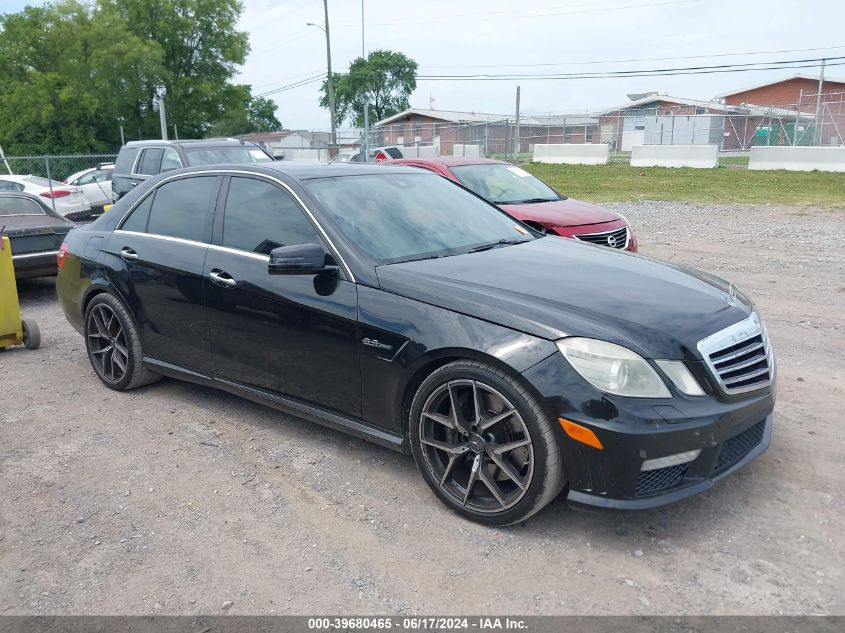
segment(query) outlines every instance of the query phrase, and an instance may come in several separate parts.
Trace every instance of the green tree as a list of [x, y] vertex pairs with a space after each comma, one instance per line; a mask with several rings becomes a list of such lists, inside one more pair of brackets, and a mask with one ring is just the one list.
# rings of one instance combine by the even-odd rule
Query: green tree
[[249, 86], [241, 85], [229, 86], [230, 94], [226, 96], [227, 109], [221, 112], [219, 117], [209, 128], [206, 132], [206, 137], [233, 136], [255, 132], [267, 132], [280, 130], [282, 126], [275, 114], [277, 107], [272, 100], [261, 97], [252, 97]]
[[161, 83], [165, 72], [160, 46], [142, 40], [131, 33], [117, 16], [99, 12], [82, 3], [71, 0], [50, 6], [25, 8], [21, 13], [0, 15], [0, 142], [8, 154], [24, 154], [110, 151], [119, 146], [119, 124], [133, 130], [145, 116], [145, 98], [149, 86]]
[[[365, 60], [362, 56], [357, 58], [351, 63], [347, 74], [333, 73], [337, 125], [346, 120], [357, 127], [362, 127], [364, 122], [364, 105], [368, 106], [372, 121], [377, 121], [397, 113], [409, 107], [409, 98], [416, 86], [417, 63], [401, 53], [385, 50], [377, 50], [370, 53]], [[323, 81], [320, 103], [322, 107], [329, 108], [328, 97], [328, 81]]]
[[119, 16], [136, 36], [143, 40], [157, 43], [161, 48], [165, 73], [161, 84], [149, 86], [144, 108], [151, 109], [159, 94], [164, 90], [168, 122], [177, 126], [181, 137], [202, 137], [213, 123], [229, 109], [242, 107], [242, 92], [231, 90], [229, 82], [240, 64], [244, 62], [249, 49], [247, 34], [236, 30], [236, 24], [243, 8], [240, 0], [98, 0], [101, 11]]

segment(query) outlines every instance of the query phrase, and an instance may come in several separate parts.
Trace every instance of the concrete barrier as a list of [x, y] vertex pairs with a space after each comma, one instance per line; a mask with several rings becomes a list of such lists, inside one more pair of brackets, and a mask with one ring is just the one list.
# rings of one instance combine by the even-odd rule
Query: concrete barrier
[[607, 164], [609, 156], [609, 144], [535, 144], [533, 151], [533, 161], [543, 163], [570, 164], [601, 165]]
[[453, 146], [452, 155], [456, 157], [464, 157], [479, 158], [484, 157], [485, 154], [481, 145], [473, 144], [454, 144]]
[[327, 155], [327, 150], [313, 149], [298, 149], [286, 148], [283, 150], [284, 156], [283, 160], [288, 161], [299, 161], [320, 162], [328, 160]]
[[845, 147], [761, 147], [752, 147], [748, 168], [754, 170], [826, 171], [833, 172], [845, 172]]
[[397, 146], [405, 158], [437, 158], [439, 155], [438, 148], [433, 145], [423, 145], [419, 146]]
[[690, 145], [666, 145], [636, 145], [632, 147], [630, 165], [636, 167], [678, 167], [701, 168], [716, 168], [719, 163], [719, 146], [714, 144]]

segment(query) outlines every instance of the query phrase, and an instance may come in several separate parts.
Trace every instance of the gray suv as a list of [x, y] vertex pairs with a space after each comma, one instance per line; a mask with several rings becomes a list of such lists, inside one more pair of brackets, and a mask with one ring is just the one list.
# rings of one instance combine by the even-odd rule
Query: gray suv
[[112, 183], [115, 199], [119, 199], [145, 180], [163, 172], [183, 167], [216, 164], [248, 164], [272, 162], [273, 158], [257, 145], [233, 138], [218, 138], [214, 139], [165, 141], [157, 140], [131, 141], [122, 147], [115, 162]]

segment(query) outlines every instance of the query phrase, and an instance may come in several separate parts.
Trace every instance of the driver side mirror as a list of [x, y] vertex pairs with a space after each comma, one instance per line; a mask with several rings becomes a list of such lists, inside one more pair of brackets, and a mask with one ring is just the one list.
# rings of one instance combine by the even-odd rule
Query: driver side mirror
[[328, 264], [327, 260], [334, 261], [327, 254], [323, 247], [317, 244], [308, 243], [295, 245], [277, 247], [270, 252], [268, 270], [269, 274], [292, 275], [319, 274], [338, 271], [336, 265]]

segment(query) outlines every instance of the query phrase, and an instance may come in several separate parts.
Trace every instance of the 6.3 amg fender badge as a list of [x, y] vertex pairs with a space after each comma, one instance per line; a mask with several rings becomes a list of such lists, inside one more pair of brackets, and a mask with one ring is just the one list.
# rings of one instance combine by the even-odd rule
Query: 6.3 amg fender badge
[[393, 350], [393, 345], [384, 344], [376, 339], [365, 338], [361, 341], [363, 345], [374, 348], [388, 350]]

